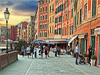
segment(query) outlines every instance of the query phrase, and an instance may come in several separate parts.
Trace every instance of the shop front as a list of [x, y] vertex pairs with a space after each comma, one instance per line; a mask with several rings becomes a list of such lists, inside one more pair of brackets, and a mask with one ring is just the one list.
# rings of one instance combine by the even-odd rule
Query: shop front
[[81, 51], [79, 51], [81, 55], [82, 53], [82, 56], [84, 52], [87, 52], [87, 33], [83, 33], [85, 34], [79, 34], [78, 39], [79, 37], [79, 50]]
[[96, 45], [95, 43], [96, 47], [95, 45], [96, 49], [95, 54], [97, 57], [97, 65], [100, 66], [100, 27], [98, 27], [95, 29], [96, 41]]

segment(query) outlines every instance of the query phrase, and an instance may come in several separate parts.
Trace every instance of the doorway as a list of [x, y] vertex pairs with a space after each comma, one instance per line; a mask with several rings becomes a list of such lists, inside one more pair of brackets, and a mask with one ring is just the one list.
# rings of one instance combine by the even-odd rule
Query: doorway
[[100, 34], [99, 36], [99, 40], [98, 51], [98, 64], [100, 67]]

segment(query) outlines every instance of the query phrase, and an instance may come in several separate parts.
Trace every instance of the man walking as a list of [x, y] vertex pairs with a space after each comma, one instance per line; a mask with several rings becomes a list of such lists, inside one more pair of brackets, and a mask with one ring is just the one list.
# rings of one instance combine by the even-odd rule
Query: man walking
[[75, 48], [76, 54], [76, 65], [78, 65], [78, 58], [79, 46], [77, 41], [77, 44]]
[[24, 51], [25, 49], [23, 44], [21, 48], [22, 55], [24, 58]]

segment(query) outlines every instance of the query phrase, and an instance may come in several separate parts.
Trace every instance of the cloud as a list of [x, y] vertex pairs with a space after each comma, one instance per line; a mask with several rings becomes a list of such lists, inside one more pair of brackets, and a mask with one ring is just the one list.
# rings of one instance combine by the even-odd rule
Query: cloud
[[4, 21], [5, 19], [4, 18], [0, 18], [0, 21]]
[[12, 6], [14, 3], [10, 1], [3, 1], [5, 2], [0, 2], [1, 6]]
[[30, 12], [36, 11], [36, 9], [38, 5], [38, 1], [24, 1], [22, 2], [21, 2], [14, 7], [12, 7], [16, 10], [26, 11], [24, 12], [28, 11], [32, 11]]

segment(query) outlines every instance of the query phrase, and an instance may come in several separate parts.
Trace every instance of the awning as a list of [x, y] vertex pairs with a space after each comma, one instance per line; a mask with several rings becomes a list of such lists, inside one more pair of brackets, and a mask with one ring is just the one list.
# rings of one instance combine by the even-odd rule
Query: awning
[[43, 40], [39, 40], [36, 42], [34, 43], [36, 44], [41, 43], [39, 42]]
[[46, 44], [55, 45], [55, 43], [52, 43], [40, 42], [40, 44]]
[[71, 39], [67, 39], [66, 42], [69, 42], [70, 40]]
[[70, 46], [70, 44], [74, 39], [78, 37], [78, 35], [77, 35], [73, 37], [72, 37], [68, 43], [68, 46]]

